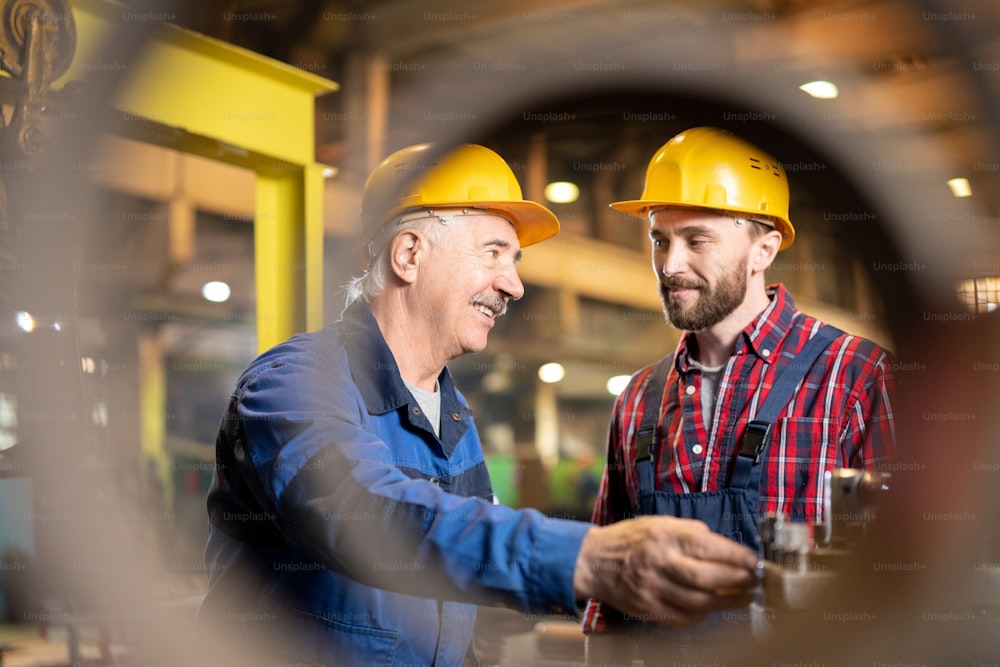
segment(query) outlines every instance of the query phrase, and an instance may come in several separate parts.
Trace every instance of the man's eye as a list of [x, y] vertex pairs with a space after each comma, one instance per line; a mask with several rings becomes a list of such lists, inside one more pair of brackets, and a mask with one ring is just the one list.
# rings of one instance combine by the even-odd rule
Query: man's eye
[[496, 249], [488, 249], [487, 251], [486, 249], [486, 254], [491, 257], [495, 258], [499, 256], [499, 251]]
[[663, 241], [658, 239], [653, 239], [652, 242], [653, 247], [659, 248], [664, 246], [664, 242]]

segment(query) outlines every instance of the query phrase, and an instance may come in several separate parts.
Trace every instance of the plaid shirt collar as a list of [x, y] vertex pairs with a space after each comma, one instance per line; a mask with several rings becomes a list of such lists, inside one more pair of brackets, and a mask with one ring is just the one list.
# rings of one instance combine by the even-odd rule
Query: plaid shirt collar
[[[767, 286], [767, 293], [770, 303], [753, 322], [746, 327], [736, 341], [734, 353], [738, 353], [744, 350], [752, 351], [757, 357], [765, 362], [769, 362], [770, 351], [777, 349], [788, 334], [797, 313], [793, 298], [782, 284]], [[688, 331], [681, 336], [675, 355], [675, 369], [684, 374], [693, 370], [691, 352], [697, 345], [694, 333]], [[762, 354], [765, 349], [769, 354]]]

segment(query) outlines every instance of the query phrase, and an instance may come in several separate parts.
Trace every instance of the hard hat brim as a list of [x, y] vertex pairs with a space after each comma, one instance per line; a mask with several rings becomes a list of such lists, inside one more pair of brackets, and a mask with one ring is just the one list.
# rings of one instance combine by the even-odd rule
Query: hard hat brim
[[[648, 213], [650, 209], [662, 206], [666, 206], [696, 210], [706, 210], [719, 211], [719, 209], [709, 207], [695, 206], [666, 201], [631, 200], [610, 203], [609, 207], [615, 210], [641, 219], [648, 220]], [[782, 241], [778, 250], [786, 250], [795, 240], [795, 231], [790, 222], [781, 218], [769, 217], [775, 223], [775, 229], [782, 234]], [[721, 209], [734, 214], [744, 213], [752, 218], [756, 213], [747, 211], [741, 211], [733, 209]]]
[[[498, 201], [478, 201], [471, 203], [467, 201], [437, 201], [432, 204], [423, 204], [412, 209], [459, 208], [473, 210], [482, 210], [483, 214], [494, 213], [510, 221], [514, 227], [521, 248], [549, 239], [560, 231], [560, 224], [556, 216], [547, 208], [533, 201], [526, 200], [520, 202]], [[390, 219], [408, 209], [402, 208], [390, 213]]]
[[556, 216], [547, 208], [535, 202], [529, 201], [521, 202], [477, 202], [475, 208], [481, 207], [498, 213], [513, 223], [521, 247], [526, 247], [553, 237], [560, 231], [560, 224]]

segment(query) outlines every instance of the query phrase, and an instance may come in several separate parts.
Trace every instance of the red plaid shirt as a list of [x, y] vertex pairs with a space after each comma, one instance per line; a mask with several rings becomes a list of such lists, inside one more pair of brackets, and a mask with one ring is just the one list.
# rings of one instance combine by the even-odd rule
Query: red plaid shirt
[[[823, 518], [823, 472], [842, 467], [873, 469], [893, 455], [894, 432], [891, 402], [893, 387], [887, 352], [867, 339], [845, 334], [837, 338], [819, 358], [774, 424], [761, 465], [760, 512], [786, 512], [795, 520], [814, 523]], [[792, 360], [822, 323], [798, 311], [784, 286], [769, 287], [770, 305], [738, 337], [734, 351], [719, 377], [714, 416], [705, 429], [700, 395], [702, 375], [691, 362], [692, 333], [685, 333], [679, 341], [664, 392], [660, 412], [675, 414], [666, 433], [658, 430], [655, 464], [657, 490], [679, 493], [705, 492], [726, 488], [746, 424], [753, 418], [772, 385], [777, 369]], [[653, 364], [635, 372], [627, 388], [617, 397], [608, 433], [607, 462], [592, 520], [601, 526], [636, 515], [639, 494], [635, 463], [635, 437], [645, 409], [646, 387]], [[583, 624], [586, 633], [605, 631], [608, 607], [590, 600]]]

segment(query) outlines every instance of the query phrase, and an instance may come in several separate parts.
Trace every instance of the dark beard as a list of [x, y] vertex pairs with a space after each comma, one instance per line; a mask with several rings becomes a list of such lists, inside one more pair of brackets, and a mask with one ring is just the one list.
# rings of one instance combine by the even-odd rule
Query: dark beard
[[[748, 258], [744, 257], [736, 269], [723, 275], [713, 290], [704, 282], [690, 283], [668, 280], [660, 283], [660, 294], [666, 316], [673, 326], [684, 331], [701, 331], [719, 323], [735, 310], [745, 299], [747, 288], [746, 270]], [[679, 301], [670, 300], [669, 287], [680, 285], [697, 288], [699, 292], [698, 298], [692, 307], [686, 311], [682, 311]]]

